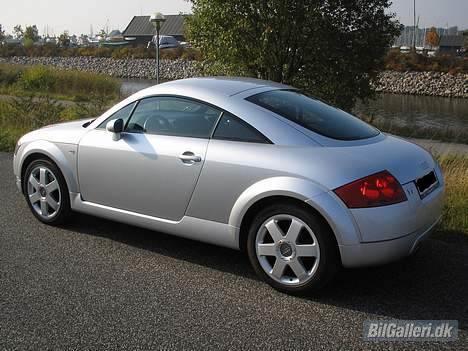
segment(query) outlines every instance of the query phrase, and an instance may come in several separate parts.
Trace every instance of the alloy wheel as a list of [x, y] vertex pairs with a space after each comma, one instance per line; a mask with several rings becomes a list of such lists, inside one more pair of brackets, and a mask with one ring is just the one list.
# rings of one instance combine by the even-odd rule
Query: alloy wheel
[[39, 216], [45, 219], [50, 219], [57, 215], [61, 204], [61, 193], [57, 178], [51, 170], [45, 166], [41, 165], [34, 168], [30, 173], [27, 185], [27, 193], [29, 201], [32, 207]]
[[289, 286], [302, 285], [311, 279], [316, 271], [320, 260], [320, 249], [318, 241], [315, 235], [309, 226], [302, 220], [294, 216], [286, 214], [280, 214], [269, 218], [263, 223], [257, 233], [255, 246], [257, 258], [262, 268], [269, 277], [278, 282]]

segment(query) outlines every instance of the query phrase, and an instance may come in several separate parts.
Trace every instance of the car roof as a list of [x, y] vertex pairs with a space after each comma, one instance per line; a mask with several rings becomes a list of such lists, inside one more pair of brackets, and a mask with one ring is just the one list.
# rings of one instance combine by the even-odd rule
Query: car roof
[[282, 89], [296, 89], [290, 86], [269, 81], [250, 78], [222, 77], [205, 77], [201, 78], [193, 78], [171, 81], [143, 89], [114, 106], [97, 119], [90, 127], [94, 128], [120, 109], [136, 101], [153, 96], [177, 96], [195, 99], [215, 106], [243, 120], [253, 126], [275, 143], [284, 144], [290, 144], [292, 139], [296, 144], [309, 144], [313, 142], [310, 138], [279, 118], [272, 118], [271, 113], [252, 103], [248, 103], [245, 99], [250, 96], [267, 91]]
[[146, 95], [156, 94], [167, 89], [180, 91], [180, 95], [186, 95], [191, 96], [190, 92], [196, 91], [214, 97], [230, 97], [246, 91], [261, 88], [284, 89], [292, 89], [292, 87], [279, 83], [263, 80], [251, 78], [225, 77], [203, 77], [199, 78], [193, 78], [171, 81], [143, 90]]

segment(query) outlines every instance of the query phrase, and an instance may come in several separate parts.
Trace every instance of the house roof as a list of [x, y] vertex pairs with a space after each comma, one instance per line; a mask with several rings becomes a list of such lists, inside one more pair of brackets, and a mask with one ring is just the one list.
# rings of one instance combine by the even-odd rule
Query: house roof
[[441, 37], [440, 41], [439, 46], [446, 47], [463, 47], [464, 43], [464, 37], [460, 35], [445, 35]]
[[[154, 26], [150, 21], [150, 16], [134, 16], [123, 33], [124, 36], [153, 36], [155, 32]], [[184, 36], [184, 25], [185, 15], [165, 15], [166, 21], [162, 24], [160, 33], [161, 35], [178, 36]]]

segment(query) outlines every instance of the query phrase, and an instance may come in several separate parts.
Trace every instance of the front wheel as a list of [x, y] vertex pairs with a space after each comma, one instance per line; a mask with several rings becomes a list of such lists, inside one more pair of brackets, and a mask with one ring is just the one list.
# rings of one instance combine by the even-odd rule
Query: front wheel
[[62, 223], [68, 216], [70, 212], [70, 201], [67, 186], [64, 177], [56, 165], [45, 159], [32, 161], [27, 168], [23, 181], [23, 188], [25, 197], [30, 209], [37, 219], [45, 223], [54, 225]]
[[257, 274], [265, 281], [278, 290], [288, 293], [299, 294], [317, 291], [333, 278], [339, 266], [339, 257], [333, 234], [326, 223], [312, 211], [294, 204], [284, 203], [269, 206], [261, 211], [254, 220], [250, 228], [247, 244], [247, 249], [250, 261]]

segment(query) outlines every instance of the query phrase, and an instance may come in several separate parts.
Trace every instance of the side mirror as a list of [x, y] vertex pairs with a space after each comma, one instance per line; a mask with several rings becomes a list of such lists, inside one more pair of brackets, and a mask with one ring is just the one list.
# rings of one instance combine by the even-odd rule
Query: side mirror
[[112, 138], [115, 142], [116, 141], [120, 140], [121, 136], [120, 134], [123, 132], [124, 124], [122, 119], [115, 119], [117, 120], [112, 120], [108, 122], [106, 126], [106, 130], [111, 133], [112, 133]]

